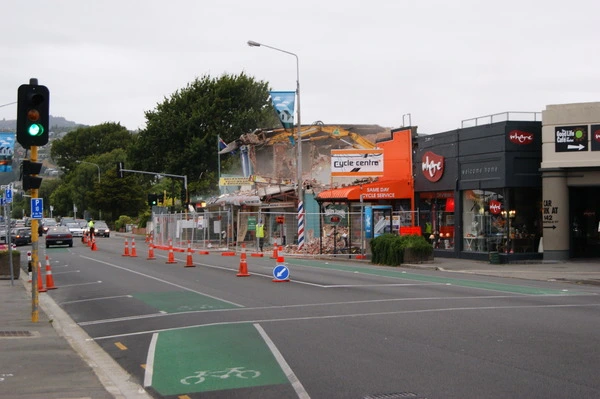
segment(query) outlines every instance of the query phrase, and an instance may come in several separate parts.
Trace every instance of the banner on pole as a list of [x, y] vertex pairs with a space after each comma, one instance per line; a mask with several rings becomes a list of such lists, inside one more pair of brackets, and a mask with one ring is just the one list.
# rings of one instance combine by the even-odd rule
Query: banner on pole
[[14, 151], [15, 134], [10, 132], [0, 132], [0, 172], [12, 172], [12, 167]]
[[284, 128], [293, 128], [294, 124], [295, 91], [271, 91], [270, 93], [272, 102], [274, 107], [281, 122]]

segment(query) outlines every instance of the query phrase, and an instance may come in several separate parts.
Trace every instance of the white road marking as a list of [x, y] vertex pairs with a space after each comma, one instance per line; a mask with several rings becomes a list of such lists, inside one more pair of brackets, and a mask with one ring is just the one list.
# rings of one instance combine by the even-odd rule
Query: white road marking
[[271, 351], [275, 358], [277, 362], [286, 375], [292, 386], [296, 392], [299, 398], [306, 399], [310, 399], [310, 397], [305, 389], [285, 359], [276, 346], [264, 330], [260, 325], [255, 323], [253, 325], [257, 330]]
[[86, 302], [104, 300], [110, 299], [121, 298], [131, 298], [134, 296], [130, 295], [121, 295], [117, 296], [113, 296], [101, 297], [85, 299], [80, 300], [66, 301], [61, 303], [61, 305], [68, 304], [78, 303], [82, 302]]
[[135, 274], [166, 284], [179, 288], [186, 291], [196, 293], [219, 301], [233, 305], [239, 307], [244, 307], [243, 305], [232, 302], [225, 299], [209, 295], [196, 290], [191, 289], [187, 287], [164, 280], [150, 275], [128, 269], [124, 267], [120, 266], [107, 262], [85, 256], [79, 255], [83, 258], [110, 266], [130, 273]]
[[143, 385], [145, 387], [151, 387], [152, 383], [155, 352], [158, 336], [157, 332], [152, 336], [148, 351], [146, 363], [145, 370]]
[[144, 331], [129, 333], [104, 336], [93, 338], [95, 340], [113, 339], [120, 337], [125, 337], [188, 329], [209, 326], [242, 324], [255, 323], [264, 323], [294, 321], [321, 320], [376, 316], [393, 315], [441, 312], [464, 311], [497, 310], [516, 309], [538, 309], [561, 308], [598, 307], [600, 304], [596, 303], [591, 303], [587, 304], [548, 305], [499, 306], [481, 307], [458, 307], [433, 309], [411, 310], [365, 313], [338, 315], [311, 316], [254, 320], [230, 321], [209, 323], [178, 327]]

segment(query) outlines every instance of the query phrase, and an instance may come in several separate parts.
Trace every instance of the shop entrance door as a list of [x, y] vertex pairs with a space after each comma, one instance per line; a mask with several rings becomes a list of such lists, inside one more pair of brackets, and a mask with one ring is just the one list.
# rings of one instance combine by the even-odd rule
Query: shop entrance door
[[571, 187], [569, 191], [570, 203], [570, 256], [573, 258], [600, 258], [600, 187]]

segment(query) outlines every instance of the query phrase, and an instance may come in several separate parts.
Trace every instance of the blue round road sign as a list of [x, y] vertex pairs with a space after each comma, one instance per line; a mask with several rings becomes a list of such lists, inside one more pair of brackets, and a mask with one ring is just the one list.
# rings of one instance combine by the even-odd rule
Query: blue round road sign
[[289, 269], [284, 265], [276, 265], [274, 269], [273, 270], [273, 276], [275, 280], [288, 280], [289, 278]]

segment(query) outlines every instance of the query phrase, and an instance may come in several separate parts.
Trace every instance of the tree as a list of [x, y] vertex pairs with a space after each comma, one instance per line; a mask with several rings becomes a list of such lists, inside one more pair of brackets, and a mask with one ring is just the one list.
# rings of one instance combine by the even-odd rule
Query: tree
[[269, 100], [268, 84], [262, 81], [258, 82], [242, 73], [238, 75], [224, 75], [216, 79], [206, 76], [195, 80], [185, 88], [176, 92], [153, 110], [146, 112], [146, 128], [138, 133], [127, 157], [135, 169], [153, 172], [188, 176], [188, 188], [205, 191], [214, 190], [217, 185], [218, 146], [217, 141], [220, 136], [226, 143], [259, 127], [268, 128], [277, 126], [278, 120]]
[[68, 172], [76, 167], [76, 161], [85, 159], [91, 156], [107, 153], [119, 148], [126, 149], [133, 143], [133, 134], [118, 123], [111, 122], [89, 127], [82, 127], [68, 133], [62, 138], [53, 141], [51, 149], [51, 158], [66, 172]]

